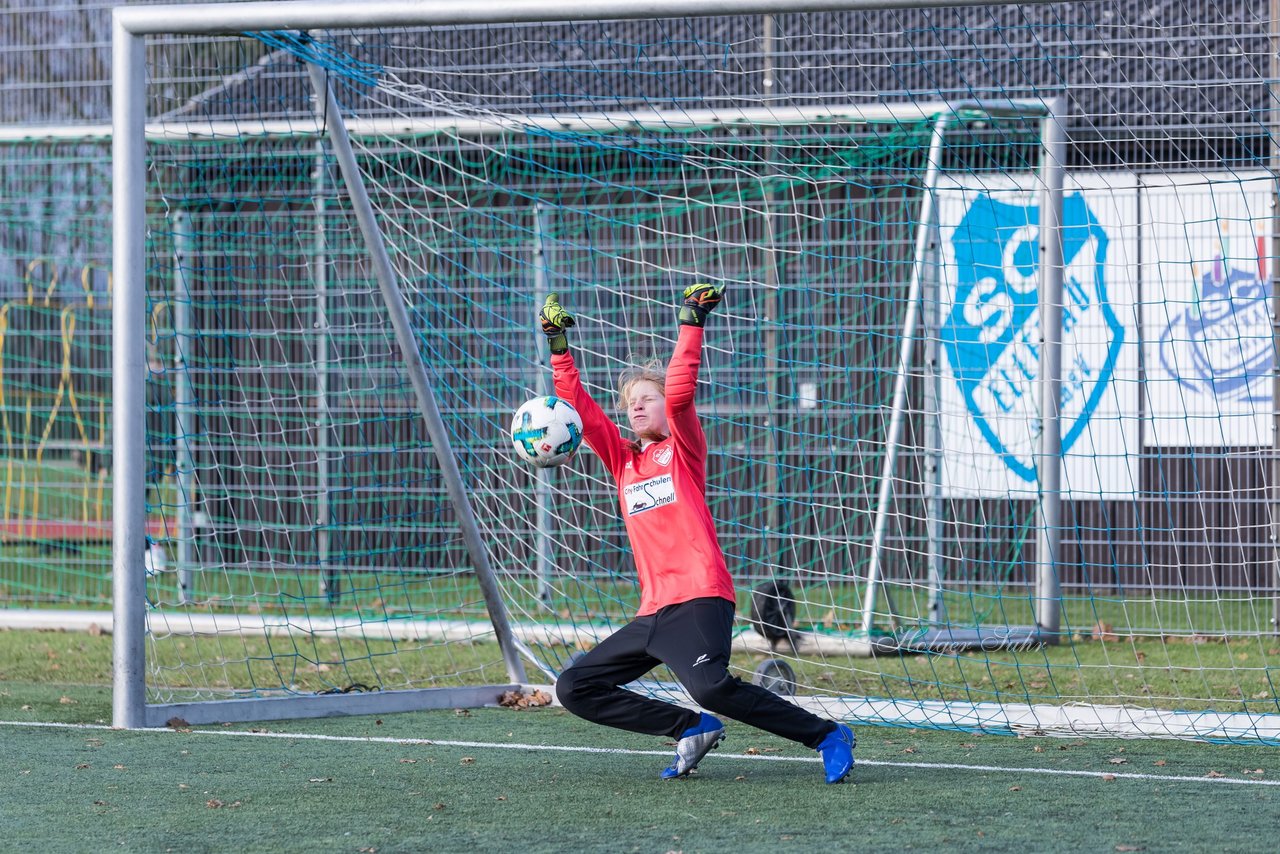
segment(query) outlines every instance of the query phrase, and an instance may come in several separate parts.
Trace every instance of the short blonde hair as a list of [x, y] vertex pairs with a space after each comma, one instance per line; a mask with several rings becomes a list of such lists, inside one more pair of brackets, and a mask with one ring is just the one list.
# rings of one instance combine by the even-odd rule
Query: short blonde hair
[[646, 381], [654, 383], [665, 397], [665, 367], [659, 359], [654, 358], [623, 370], [619, 377], [618, 384], [618, 410], [624, 410], [628, 409], [630, 391], [636, 383]]

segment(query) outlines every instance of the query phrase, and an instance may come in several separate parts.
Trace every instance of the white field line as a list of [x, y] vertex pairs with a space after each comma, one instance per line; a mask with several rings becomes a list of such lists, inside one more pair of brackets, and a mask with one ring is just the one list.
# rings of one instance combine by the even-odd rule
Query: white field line
[[[413, 738], [342, 736], [309, 733], [261, 732], [222, 729], [212, 730], [193, 729], [183, 735], [208, 735], [409, 746], [433, 746], [475, 749], [504, 749], [530, 751], [572, 752], [596, 754], [670, 757], [671, 751], [516, 743], [501, 743]], [[929, 770], [956, 770], [1017, 775], [1022, 774], [1185, 783], [1227, 784], [1280, 787], [1280, 780], [1174, 775], [1110, 771], [1090, 771], [1033, 767], [1012, 767], [955, 763], [905, 762], [859, 759], [855, 760], [858, 766]], [[42, 722], [0, 721], [0, 727], [72, 729], [161, 734], [175, 733], [168, 728], [121, 730], [107, 725]], [[734, 759], [812, 763], [820, 762], [819, 757], [801, 757], [743, 754], [711, 753], [707, 759]]]

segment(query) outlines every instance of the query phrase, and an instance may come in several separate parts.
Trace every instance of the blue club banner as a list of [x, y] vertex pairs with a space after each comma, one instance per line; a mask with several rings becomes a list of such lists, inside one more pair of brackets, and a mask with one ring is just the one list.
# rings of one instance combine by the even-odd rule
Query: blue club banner
[[[957, 186], [939, 194], [943, 259], [940, 340], [944, 361], [941, 403], [944, 452], [944, 487], [951, 494], [1007, 495], [1036, 493], [1038, 456], [1042, 428], [1040, 390], [1040, 213], [1036, 194], [1020, 187]], [[1127, 453], [1137, 446], [1137, 332], [1134, 312], [1132, 247], [1137, 204], [1131, 175], [1127, 183], [1069, 188], [1064, 200], [1061, 419], [1064, 490], [1080, 497], [1133, 492], [1137, 475]]]

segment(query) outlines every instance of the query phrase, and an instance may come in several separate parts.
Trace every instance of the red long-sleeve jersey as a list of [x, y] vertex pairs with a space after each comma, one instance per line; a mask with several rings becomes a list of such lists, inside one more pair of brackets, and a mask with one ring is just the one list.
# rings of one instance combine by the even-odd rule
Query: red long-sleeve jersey
[[633, 552], [642, 594], [638, 616], [649, 615], [666, 606], [709, 596], [735, 601], [734, 589], [705, 498], [707, 442], [693, 404], [700, 361], [703, 329], [683, 325], [665, 377], [665, 408], [671, 435], [638, 451], [585, 390], [571, 353], [551, 356], [556, 394], [571, 403], [582, 417], [584, 440], [601, 459], [617, 483], [620, 506]]

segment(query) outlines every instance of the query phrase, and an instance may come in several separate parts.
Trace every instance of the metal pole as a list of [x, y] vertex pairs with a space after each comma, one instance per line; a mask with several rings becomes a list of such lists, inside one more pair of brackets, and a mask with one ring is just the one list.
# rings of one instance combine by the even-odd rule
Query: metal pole
[[[331, 424], [329, 406], [330, 357], [329, 352], [327, 234], [325, 225], [327, 178], [327, 165], [324, 139], [316, 140], [312, 183], [314, 223], [312, 257], [309, 264], [311, 270], [316, 301], [314, 319], [316, 363], [316, 395], [314, 403], [314, 423], [317, 466], [316, 527], [316, 565], [319, 570], [321, 592], [329, 603], [336, 603], [341, 595], [340, 572], [330, 565], [332, 509], [330, 494], [331, 475], [329, 454]], [[324, 121], [324, 104], [317, 93], [312, 107], [320, 123]]]
[[893, 480], [899, 453], [900, 436], [904, 422], [909, 371], [921, 312], [921, 296], [924, 273], [923, 269], [935, 212], [935, 190], [939, 175], [943, 138], [952, 113], [944, 112], [935, 121], [927, 157], [927, 170], [923, 181], [920, 219], [918, 224], [903, 327], [900, 341], [890, 419], [885, 439], [886, 448], [882, 468], [863, 607], [862, 631], [869, 634], [872, 629], [877, 587], [880, 583], [882, 555], [888, 522]]
[[942, 388], [941, 351], [939, 332], [941, 327], [940, 236], [939, 216], [935, 205], [926, 259], [927, 283], [922, 294], [924, 325], [923, 333], [925, 374], [924, 379], [923, 410], [925, 441], [924, 456], [926, 552], [927, 585], [929, 590], [928, 621], [940, 625], [948, 620], [943, 596], [944, 576], [941, 547], [943, 532], [942, 461], [941, 400]]
[[420, 407], [469, 552], [510, 677], [513, 682], [525, 683], [525, 673], [507, 615], [479, 528], [450, 445], [449, 438], [415, 340], [393, 268], [334, 96], [323, 69], [309, 62], [308, 69], [314, 90], [325, 105], [325, 122], [362, 234], [365, 239], [388, 313]]
[[[439, 134], [469, 138], [506, 133], [527, 133], [531, 128], [563, 132], [625, 129], [668, 131], [681, 128], [756, 126], [777, 128], [818, 123], [854, 124], [874, 120], [921, 121], [935, 115], [940, 109], [961, 108], [962, 102], [915, 102], [884, 104], [837, 103], [818, 106], [782, 106], [712, 109], [681, 109], [678, 114], [660, 110], [576, 113], [526, 114], [516, 118], [497, 115], [469, 117], [447, 116], [347, 118], [349, 138], [405, 137]], [[295, 119], [264, 120], [246, 117], [234, 120], [171, 120], [148, 123], [145, 133], [148, 142], [214, 140], [235, 136], [298, 140], [323, 134], [323, 124]], [[41, 140], [110, 140], [111, 132], [108, 125], [41, 126], [38, 135]], [[0, 127], [0, 142], [30, 140], [33, 131], [27, 126]], [[1040, 115], [1042, 102], [1007, 101], [1022, 113], [1034, 109]], [[987, 100], [973, 103], [992, 104]]]
[[192, 340], [190, 333], [192, 328], [190, 287], [187, 278], [193, 255], [193, 236], [189, 213], [179, 209], [173, 216], [174, 238], [174, 274], [172, 305], [174, 348], [173, 352], [175, 424], [174, 451], [179, 500], [176, 516], [176, 562], [180, 604], [191, 603], [195, 561], [193, 504], [196, 500], [193, 455], [191, 449], [195, 434], [192, 408], [194, 394], [186, 360], [186, 348]]
[[1270, 97], [1270, 159], [1273, 187], [1272, 210], [1272, 246], [1269, 267], [1272, 291], [1273, 354], [1273, 387], [1272, 391], [1273, 437], [1271, 469], [1272, 488], [1272, 535], [1273, 613], [1271, 620], [1273, 632], [1280, 633], [1280, 0], [1270, 0], [1271, 81], [1268, 88]]
[[[128, 28], [135, 33], [176, 33], [235, 34], [246, 31], [328, 29], [414, 25], [464, 25], [585, 20], [610, 20], [814, 12], [925, 8], [939, 5], [938, 0], [556, 0], [488, 0], [464, 4], [454, 0], [326, 0], [291, 0], [287, 2], [248, 2], [124, 7]], [[988, 5], [990, 0], [950, 0], [946, 5], [958, 7]], [[1023, 6], [1046, 4], [1060, 0], [1020, 0]]]
[[[550, 472], [536, 467], [533, 473], [536, 479], [535, 492], [536, 516], [535, 542], [536, 568], [538, 583], [538, 601], [549, 609], [552, 597], [551, 577], [554, 568], [550, 557], [554, 550], [550, 535], [550, 531], [554, 523], [551, 505]], [[548, 282], [546, 241], [548, 212], [545, 204], [540, 202], [535, 205], [534, 240], [534, 305], [540, 309], [550, 289]], [[544, 338], [539, 321], [535, 318], [535, 333], [533, 337], [537, 353], [534, 360], [541, 365], [545, 351]], [[537, 371], [537, 388], [540, 395], [551, 394], [548, 369]]]
[[113, 214], [112, 226], [114, 291], [112, 303], [113, 587], [113, 726], [137, 729], [145, 725], [145, 564], [145, 385], [147, 380], [145, 305], [146, 172], [145, 167], [145, 72], [143, 39], [124, 30], [117, 9], [113, 19], [113, 136], [112, 140]]
[[[766, 436], [769, 443], [764, 487], [765, 531], [760, 556], [774, 566], [781, 562], [783, 549], [772, 547], [784, 536], [781, 530], [780, 459], [782, 444], [778, 440], [777, 431], [782, 428], [779, 395], [779, 326], [782, 322], [776, 229], [774, 179], [777, 170], [771, 166], [764, 171], [761, 207], [762, 218], [761, 265], [764, 289], [762, 301], [764, 327], [762, 344], [765, 387]], [[779, 97], [774, 65], [776, 21], [773, 15], [764, 15], [762, 22], [762, 86], [766, 107]]]
[[1048, 115], [1042, 118], [1042, 148], [1039, 238], [1040, 259], [1039, 302], [1041, 352], [1040, 363], [1040, 401], [1042, 428], [1037, 469], [1041, 524], [1037, 535], [1036, 621], [1050, 643], [1056, 643], [1061, 621], [1060, 605], [1061, 589], [1057, 568], [1061, 538], [1061, 479], [1062, 457], [1061, 428], [1061, 350], [1063, 306], [1063, 187], [1066, 141], [1061, 119], [1062, 101], [1054, 101]]

